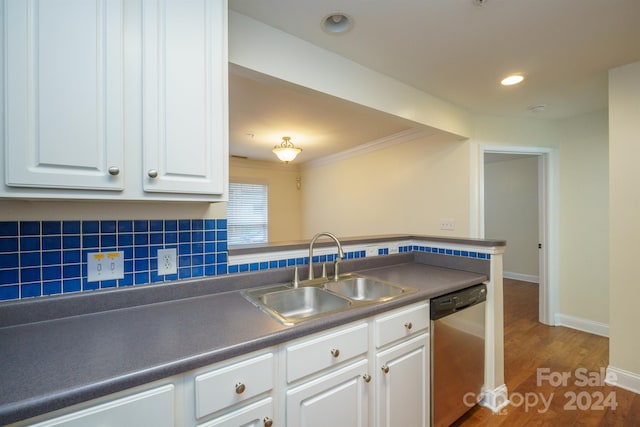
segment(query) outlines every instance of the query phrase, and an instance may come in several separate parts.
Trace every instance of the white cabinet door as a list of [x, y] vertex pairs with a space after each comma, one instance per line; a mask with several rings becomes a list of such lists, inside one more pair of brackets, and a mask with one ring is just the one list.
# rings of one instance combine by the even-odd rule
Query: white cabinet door
[[300, 427], [316, 427], [337, 426], [364, 427], [368, 425], [368, 391], [369, 384], [364, 380], [363, 375], [368, 374], [368, 360], [362, 360], [291, 389], [286, 393], [286, 425]]
[[227, 1], [218, 0], [144, 0], [143, 5], [143, 173], [144, 190], [148, 192], [211, 194], [222, 194], [226, 192], [228, 155], [227, 140], [228, 129], [227, 96]]
[[166, 385], [161, 387], [122, 398], [80, 411], [34, 425], [31, 427], [84, 427], [89, 426], [112, 427], [174, 427], [175, 410], [174, 395], [174, 385]]
[[376, 367], [375, 371], [376, 389], [375, 418], [377, 427], [390, 427], [405, 426], [428, 427], [430, 423], [430, 371], [429, 334], [425, 333], [408, 340], [379, 353], [376, 357]]
[[42, 0], [38, 1], [8, 0], [5, 4], [5, 65], [6, 69], [5, 94], [6, 120], [5, 125], [6, 185], [16, 187], [28, 187], [105, 190], [123, 190], [124, 109], [123, 104], [123, 16], [121, 0], [88, 1], [84, 0]]

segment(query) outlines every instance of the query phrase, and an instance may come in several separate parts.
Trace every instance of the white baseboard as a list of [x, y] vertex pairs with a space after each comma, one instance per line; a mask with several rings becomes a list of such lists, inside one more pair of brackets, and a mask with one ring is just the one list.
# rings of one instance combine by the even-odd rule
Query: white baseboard
[[522, 281], [530, 282], [535, 283], [539, 283], [539, 276], [535, 275], [531, 275], [504, 271], [503, 273], [503, 277], [505, 278]]
[[483, 390], [483, 395], [482, 399], [479, 403], [480, 405], [491, 409], [494, 413], [498, 413], [505, 407], [510, 403], [506, 384], [502, 384], [502, 385], [493, 390]]
[[616, 386], [635, 393], [640, 394], [640, 374], [634, 373], [617, 368], [610, 365], [607, 368], [605, 382], [609, 385]]
[[563, 326], [582, 331], [605, 337], [609, 337], [609, 325], [599, 322], [559, 313], [555, 315], [555, 326]]

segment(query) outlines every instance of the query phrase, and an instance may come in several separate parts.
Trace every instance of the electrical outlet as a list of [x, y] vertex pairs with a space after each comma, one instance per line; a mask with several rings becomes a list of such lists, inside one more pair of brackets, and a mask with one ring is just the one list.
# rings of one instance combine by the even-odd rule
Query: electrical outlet
[[87, 281], [92, 282], [119, 279], [124, 278], [124, 251], [118, 252], [92, 253], [87, 253]]
[[158, 275], [168, 275], [177, 273], [176, 250], [174, 247], [169, 249], [162, 249], [158, 250]]
[[440, 229], [443, 230], [451, 231], [455, 230], [455, 221], [452, 219], [440, 219]]

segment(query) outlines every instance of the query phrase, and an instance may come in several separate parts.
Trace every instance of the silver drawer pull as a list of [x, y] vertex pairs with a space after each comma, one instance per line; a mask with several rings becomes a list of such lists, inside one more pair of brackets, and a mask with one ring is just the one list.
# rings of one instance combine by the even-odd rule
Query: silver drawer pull
[[384, 372], [382, 373], [388, 374], [390, 369], [388, 365], [383, 365], [382, 364], [381, 369]]
[[242, 394], [245, 390], [246, 388], [244, 384], [240, 382], [235, 385], [235, 392], [238, 394]]
[[148, 172], [148, 176], [151, 178], [156, 178], [158, 175], [158, 171], [154, 169], [150, 169]]
[[404, 325], [406, 329], [411, 330], [413, 326], [412, 323], [413, 322], [406, 322]]
[[371, 380], [371, 375], [370, 375], [366, 373], [362, 375], [363, 378], [366, 383], [369, 383]]
[[263, 420], [264, 427], [272, 427], [273, 423], [273, 422], [269, 417], [265, 417]]
[[338, 358], [340, 354], [340, 353], [339, 349], [335, 349], [335, 348], [331, 350], [331, 354], [334, 358]]
[[108, 168], [108, 173], [113, 176], [115, 176], [119, 175], [120, 171], [120, 169], [119, 168], [115, 166], [112, 166]]

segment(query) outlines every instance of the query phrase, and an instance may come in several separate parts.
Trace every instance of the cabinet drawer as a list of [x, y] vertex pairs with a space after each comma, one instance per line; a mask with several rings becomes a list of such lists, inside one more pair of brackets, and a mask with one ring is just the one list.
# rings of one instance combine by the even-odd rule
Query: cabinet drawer
[[196, 416], [200, 418], [230, 406], [266, 392], [272, 389], [274, 385], [274, 353], [268, 353], [242, 361], [199, 375], [195, 378]]
[[430, 321], [429, 312], [429, 304], [426, 302], [402, 308], [380, 316], [376, 318], [374, 323], [375, 331], [375, 344], [377, 348], [382, 347], [397, 340], [409, 337], [418, 332], [428, 330]]
[[339, 364], [367, 352], [368, 342], [368, 323], [360, 323], [353, 326], [324, 334], [313, 336], [298, 343], [286, 347], [287, 367], [287, 382], [292, 382], [298, 379], [322, 370]]

